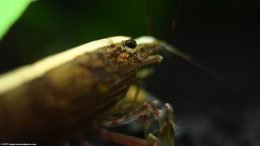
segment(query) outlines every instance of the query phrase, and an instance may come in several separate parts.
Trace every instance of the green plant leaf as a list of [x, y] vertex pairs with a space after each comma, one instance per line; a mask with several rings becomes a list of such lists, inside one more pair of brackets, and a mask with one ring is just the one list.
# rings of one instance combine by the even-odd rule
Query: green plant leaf
[[30, 3], [34, 1], [32, 0], [0, 0], [0, 41], [4, 35], [14, 23], [21, 15]]

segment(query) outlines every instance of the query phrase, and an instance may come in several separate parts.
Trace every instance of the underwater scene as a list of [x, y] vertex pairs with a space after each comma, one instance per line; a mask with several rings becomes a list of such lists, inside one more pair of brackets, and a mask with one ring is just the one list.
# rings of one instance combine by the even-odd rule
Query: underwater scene
[[197, 1], [187, 0], [128, 0], [124, 1], [116, 0], [105, 1], [75, 0], [0, 0], [0, 145], [74, 146], [229, 146], [260, 146], [260, 85], [259, 50], [260, 46], [258, 42], [259, 34], [259, 26], [260, 2], [252, 0], [244, 1], [240, 0], [230, 1], [201, 0]]

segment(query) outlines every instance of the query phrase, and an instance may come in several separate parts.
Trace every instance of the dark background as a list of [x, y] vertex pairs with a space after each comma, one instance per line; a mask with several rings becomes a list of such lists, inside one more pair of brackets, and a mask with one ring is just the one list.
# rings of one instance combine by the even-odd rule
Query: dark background
[[259, 25], [259, 2], [251, 0], [246, 1], [238, 0], [164, 0], [158, 1], [154, 0], [148, 1], [140, 0], [122, 1], [118, 0], [104, 1], [73, 1], [69, 0], [57, 1], [47, 1], [39, 0], [31, 5], [0, 43], [0, 72], [2, 73], [21, 65], [30, 63], [45, 56], [97, 39], [118, 35], [126, 35], [134, 37], [145, 35], [151, 35], [160, 39], [165, 40], [189, 54], [219, 77], [217, 77], [171, 54], [167, 54], [163, 63], [155, 66], [155, 72], [145, 84], [147, 90], [161, 99], [165, 102], [169, 102], [173, 104], [179, 129], [177, 133], [177, 145], [203, 145], [207, 146], [222, 145], [231, 145], [251, 146], [260, 144], [260, 111], [259, 64], [259, 43], [257, 43], [259, 35], [259, 29], [255, 28]]

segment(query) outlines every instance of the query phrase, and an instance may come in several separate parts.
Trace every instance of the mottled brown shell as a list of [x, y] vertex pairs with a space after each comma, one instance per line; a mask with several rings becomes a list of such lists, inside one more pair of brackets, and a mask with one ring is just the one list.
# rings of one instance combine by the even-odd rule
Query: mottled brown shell
[[48, 70], [42, 75], [32, 79], [0, 95], [0, 135], [1, 141], [30, 142], [42, 143], [54, 141], [67, 134], [70, 134], [83, 128], [87, 128], [92, 125], [96, 119], [115, 105], [124, 96], [135, 79], [136, 72], [143, 65], [159, 62], [161, 58], [152, 57], [156, 51], [162, 49], [157, 43], [150, 43], [137, 46], [136, 50], [130, 50], [124, 46], [123, 42], [98, 49], [78, 56], [72, 60], [55, 67]]
[[98, 116], [111, 107], [121, 99], [127, 91], [130, 85], [135, 78], [135, 74], [138, 68], [138, 59], [134, 56], [123, 49], [119, 46], [115, 45], [110, 47], [101, 48], [93, 52], [84, 54], [71, 61], [50, 70], [44, 75], [22, 85], [0, 96], [0, 132], [1, 140], [8, 141], [21, 141], [25, 140], [36, 141], [45, 141], [65, 132], [74, 130], [83, 126], [88, 126]]

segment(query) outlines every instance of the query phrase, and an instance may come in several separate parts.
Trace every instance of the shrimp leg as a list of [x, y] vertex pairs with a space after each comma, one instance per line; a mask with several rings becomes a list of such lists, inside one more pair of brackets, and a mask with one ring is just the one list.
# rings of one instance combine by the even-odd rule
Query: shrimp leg
[[[174, 126], [175, 128], [174, 120], [173, 109], [169, 103], [164, 104], [161, 109], [158, 109], [157, 106], [158, 102], [155, 100], [150, 104], [144, 103], [143, 106], [136, 110], [122, 117], [115, 120], [109, 121], [105, 121], [103, 122], [103, 126], [107, 127], [111, 127], [118, 126], [120, 125], [129, 123], [135, 120], [139, 120], [143, 121], [146, 129], [148, 129], [155, 123], [157, 123], [159, 127], [159, 132], [158, 137], [153, 134], [155, 133], [148, 131], [149, 132], [146, 131], [149, 140], [146, 140], [135, 137], [125, 135], [112, 132], [105, 130], [98, 130], [99, 136], [103, 137], [105, 139], [110, 140], [117, 143], [126, 145], [130, 146], [132, 145], [139, 146], [148, 146], [152, 145], [159, 146], [174, 146]], [[154, 120], [150, 120], [147, 118], [152, 116]]]

